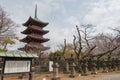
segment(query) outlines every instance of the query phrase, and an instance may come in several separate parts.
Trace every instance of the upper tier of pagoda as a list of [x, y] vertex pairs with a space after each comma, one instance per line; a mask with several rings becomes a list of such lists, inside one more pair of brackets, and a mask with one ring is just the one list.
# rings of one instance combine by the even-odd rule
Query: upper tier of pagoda
[[30, 25], [35, 25], [41, 27], [42, 28], [48, 25], [50, 23], [40, 21], [38, 18], [34, 18], [30, 17], [29, 18], [23, 25], [27, 27], [32, 26]]

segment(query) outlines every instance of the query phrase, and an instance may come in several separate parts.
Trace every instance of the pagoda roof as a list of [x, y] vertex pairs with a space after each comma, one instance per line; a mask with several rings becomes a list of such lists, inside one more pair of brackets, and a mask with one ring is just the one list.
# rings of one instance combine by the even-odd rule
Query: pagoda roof
[[33, 41], [42, 43], [45, 42], [49, 41], [49, 39], [48, 38], [44, 38], [41, 36], [33, 35], [31, 34], [26, 37], [20, 40], [20, 41], [28, 43]]
[[38, 26], [43, 27], [47, 26], [49, 23], [45, 22], [42, 21], [37, 18], [33, 18], [30, 16], [29, 18], [23, 25], [27, 27], [30, 25], [34, 25]]
[[39, 27], [35, 26], [31, 26], [29, 27], [22, 32], [20, 33], [27, 34], [34, 33], [45, 34], [49, 32], [48, 30], [43, 30]]
[[35, 58], [39, 57], [35, 54], [28, 53], [18, 52], [0, 52], [0, 58], [3, 57], [7, 57], [12, 58], [10, 57], [19, 58]]

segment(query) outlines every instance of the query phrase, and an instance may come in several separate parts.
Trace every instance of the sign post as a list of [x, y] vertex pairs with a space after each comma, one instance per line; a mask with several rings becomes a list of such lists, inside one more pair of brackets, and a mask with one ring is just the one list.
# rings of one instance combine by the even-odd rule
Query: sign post
[[1, 76], [1, 80], [3, 80], [4, 74], [4, 66], [5, 60], [3, 59], [1, 60], [3, 61], [2, 66]]

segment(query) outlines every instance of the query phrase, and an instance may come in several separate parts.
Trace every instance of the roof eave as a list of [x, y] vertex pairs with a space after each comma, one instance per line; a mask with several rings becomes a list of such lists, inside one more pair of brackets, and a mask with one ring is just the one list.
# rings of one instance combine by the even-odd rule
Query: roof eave
[[46, 22], [43, 22], [39, 20], [37, 20], [33, 18], [30, 16], [28, 20], [24, 23], [23, 22], [23, 26], [28, 26], [30, 22], [35, 21], [39, 23], [44, 24], [46, 26], [50, 23]]

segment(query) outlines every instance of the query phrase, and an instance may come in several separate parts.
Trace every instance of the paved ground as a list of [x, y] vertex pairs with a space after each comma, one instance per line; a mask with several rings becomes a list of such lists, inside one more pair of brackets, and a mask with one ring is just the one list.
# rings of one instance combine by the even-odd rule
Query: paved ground
[[[69, 78], [69, 74], [61, 74], [63, 73], [59, 74], [59, 75], [61, 79], [62, 80], [120, 80], [120, 72], [112, 72], [110, 73], [99, 73], [96, 75], [80, 76], [82, 75], [77, 74], [75, 78]], [[34, 80], [51, 80], [52, 76], [52, 74], [48, 73], [42, 73], [38, 75], [35, 75], [35, 76]], [[29, 80], [28, 77], [26, 77], [23, 79], [18, 78], [19, 75], [8, 75], [6, 76], [5, 76], [4, 80]]]
[[93, 80], [120, 80], [120, 74], [115, 74], [117, 75], [112, 75], [102, 78], [98, 78]]

